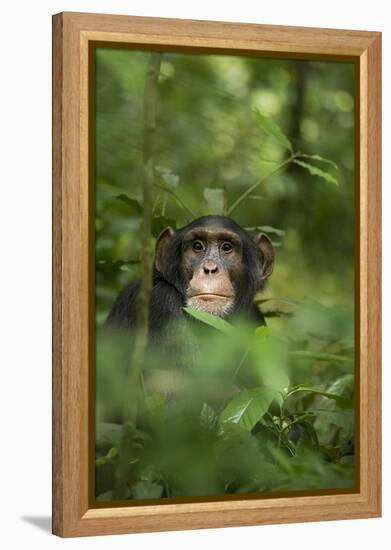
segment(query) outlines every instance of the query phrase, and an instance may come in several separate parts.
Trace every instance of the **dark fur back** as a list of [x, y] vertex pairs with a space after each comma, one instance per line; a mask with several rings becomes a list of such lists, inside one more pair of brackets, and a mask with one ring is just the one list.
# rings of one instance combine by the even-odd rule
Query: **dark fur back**
[[[180, 294], [177, 289], [160, 277], [155, 277], [150, 300], [149, 309], [149, 318], [150, 328], [152, 331], [159, 330], [163, 325], [165, 321], [170, 318], [183, 316], [182, 308], [184, 304]], [[122, 290], [114, 303], [112, 308], [106, 321], [106, 326], [115, 326], [119, 328], [128, 328], [133, 326], [136, 321], [136, 306], [137, 296], [141, 285], [141, 281], [135, 281]]]

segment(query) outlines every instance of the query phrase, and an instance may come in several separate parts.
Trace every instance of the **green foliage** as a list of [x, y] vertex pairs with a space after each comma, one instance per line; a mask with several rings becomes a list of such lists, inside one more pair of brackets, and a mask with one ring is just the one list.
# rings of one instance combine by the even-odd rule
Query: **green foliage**
[[249, 231], [258, 231], [265, 232], [270, 234], [274, 234], [279, 237], [283, 237], [285, 235], [285, 231], [281, 229], [270, 226], [264, 226], [258, 225], [260, 226], [252, 227], [247, 227], [246, 230]]
[[315, 166], [297, 159], [296, 158], [293, 162], [307, 170], [311, 175], [318, 176], [328, 182], [338, 185], [338, 182], [335, 177], [328, 173]]
[[276, 393], [268, 387], [262, 387], [242, 391], [229, 402], [220, 415], [220, 423], [223, 425], [227, 423], [233, 423], [238, 425], [248, 431], [251, 431], [254, 427], [263, 417], [267, 411]]
[[131, 214], [135, 214], [142, 215], [143, 209], [141, 205], [138, 201], [127, 196], [127, 195], [123, 193], [119, 195], [116, 198], [122, 201], [128, 206], [129, 206], [129, 213]]
[[329, 159], [324, 158], [317, 154], [310, 155], [308, 154], [300, 153], [300, 157], [303, 158], [307, 158], [319, 161], [320, 162], [325, 163], [330, 165], [337, 170], [338, 170], [338, 165], [333, 161]]
[[[176, 221], [178, 228], [200, 215], [221, 212], [223, 189], [225, 210], [251, 185], [261, 179], [291, 153], [286, 139], [301, 156], [295, 160], [326, 168], [325, 172], [335, 177], [335, 166], [322, 159], [332, 159], [338, 166], [338, 187], [311, 174], [304, 168], [292, 162], [282, 170], [278, 171], [234, 210], [234, 219], [244, 227], [271, 226], [286, 232], [278, 252], [278, 263], [267, 290], [268, 296], [309, 296], [323, 303], [350, 302], [352, 298], [354, 243], [354, 108], [354, 65], [347, 63], [330, 63], [221, 56], [164, 54], [158, 93], [158, 115], [155, 152], [156, 192], [153, 215]], [[139, 259], [140, 251], [139, 235], [142, 210], [141, 203], [143, 112], [143, 91], [148, 52], [123, 51], [101, 48], [96, 53], [96, 272], [98, 324], [102, 323], [117, 293], [128, 281], [139, 277], [139, 267], [134, 263], [125, 269], [123, 262]], [[108, 271], [106, 261], [117, 261]], [[132, 203], [116, 198], [126, 196]]]
[[[163, 358], [159, 347], [148, 356], [141, 386], [133, 398], [139, 399], [139, 416], [129, 469], [127, 492], [130, 499], [150, 499], [189, 495], [215, 495], [224, 493], [277, 491], [351, 487], [354, 481], [354, 375], [345, 371], [352, 366], [352, 351], [345, 352], [350, 363], [340, 362], [340, 353], [327, 353], [337, 345], [333, 341], [323, 342], [324, 353], [314, 351], [318, 341], [309, 337], [305, 349], [297, 350], [298, 342], [287, 336], [283, 339], [269, 328], [262, 326], [255, 329], [239, 321], [231, 324], [219, 318], [187, 308], [189, 313], [199, 322], [194, 328], [199, 346], [196, 354], [191, 352], [191, 342], [187, 341], [183, 355], [176, 348], [170, 364], [179, 359], [178, 370], [160, 370], [169, 357]], [[96, 474], [98, 499], [106, 499], [112, 483], [118, 456], [120, 425], [98, 422], [96, 438]], [[107, 368], [113, 378], [109, 383], [114, 384], [113, 363], [108, 359], [98, 373], [100, 377]], [[174, 334], [182, 330], [179, 320], [173, 327]], [[220, 368], [216, 359], [220, 354], [222, 361]], [[296, 361], [304, 361], [298, 369]], [[211, 350], [215, 350], [215, 356], [210, 357]], [[297, 383], [298, 379], [307, 383]]]
[[223, 189], [215, 188], [214, 189], [210, 188], [206, 188], [203, 192], [203, 195], [208, 205], [211, 214], [224, 214], [225, 206], [225, 194]]
[[176, 228], [176, 220], [172, 218], [168, 218], [164, 216], [155, 216], [153, 220], [152, 227], [152, 235], [156, 238], [165, 228], [170, 227], [174, 229]]
[[155, 170], [160, 174], [162, 179], [165, 183], [169, 187], [173, 189], [177, 187], [179, 183], [179, 178], [180, 177], [175, 174], [173, 174], [170, 170], [162, 168], [163, 167], [155, 167]]
[[232, 334], [234, 328], [228, 322], [221, 318], [206, 312], [197, 310], [193, 308], [189, 307], [183, 308], [185, 312], [193, 317], [198, 320], [206, 324], [211, 326], [220, 331], [227, 334]]
[[352, 487], [354, 480], [354, 199], [354, 69], [353, 64], [291, 61], [212, 55], [164, 54], [158, 90], [158, 112], [152, 240], [167, 226], [178, 228], [200, 215], [227, 213], [231, 207], [234, 219], [251, 233], [262, 231], [278, 239], [275, 270], [265, 290], [255, 301], [266, 315], [268, 327], [252, 327], [240, 320], [231, 323], [203, 312], [184, 308], [195, 329], [193, 337], [185, 325], [172, 323], [173, 351], [163, 355], [160, 349], [151, 349], [138, 384], [127, 396], [123, 393], [133, 344], [128, 334], [108, 334], [100, 328], [118, 292], [129, 282], [140, 278], [140, 226], [143, 213], [141, 190], [142, 170], [143, 94], [147, 52], [98, 49], [96, 56], [96, 360], [96, 500], [111, 502], [121, 441], [121, 412], [125, 398], [137, 402], [138, 417], [130, 450], [125, 496], [129, 499], [157, 499], [170, 497]]
[[292, 145], [286, 135], [282, 132], [280, 128], [275, 122], [272, 118], [265, 116], [257, 110], [255, 112], [256, 119], [260, 127], [283, 147], [293, 153], [293, 149]]

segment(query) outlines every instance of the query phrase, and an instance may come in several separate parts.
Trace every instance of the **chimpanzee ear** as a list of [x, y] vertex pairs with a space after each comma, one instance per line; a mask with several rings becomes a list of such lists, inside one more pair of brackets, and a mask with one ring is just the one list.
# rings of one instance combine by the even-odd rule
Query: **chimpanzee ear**
[[254, 242], [256, 246], [261, 264], [261, 276], [262, 280], [263, 280], [270, 276], [273, 270], [274, 262], [274, 251], [272, 243], [269, 237], [263, 233], [258, 233], [254, 238]]
[[156, 241], [155, 250], [155, 257], [154, 262], [156, 270], [162, 273], [164, 257], [166, 256], [170, 242], [175, 232], [171, 227], [168, 227], [162, 231], [158, 236]]

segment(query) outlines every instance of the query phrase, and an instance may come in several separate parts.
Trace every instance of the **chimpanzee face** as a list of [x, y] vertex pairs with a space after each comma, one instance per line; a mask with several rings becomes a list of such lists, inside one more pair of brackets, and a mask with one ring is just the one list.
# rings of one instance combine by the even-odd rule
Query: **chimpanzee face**
[[194, 228], [185, 234], [182, 244], [182, 271], [184, 279], [187, 283], [186, 292], [186, 301], [188, 306], [222, 316], [226, 316], [233, 310], [235, 301], [235, 290], [233, 282], [241, 277], [242, 265], [242, 243], [238, 235], [234, 232], [218, 226]]
[[249, 307], [256, 291], [260, 289], [262, 283], [272, 272], [274, 256], [271, 240], [265, 234], [259, 234], [253, 239], [231, 219], [220, 216], [208, 216], [194, 221], [183, 229], [176, 231], [168, 228], [162, 232], [157, 241], [155, 257], [155, 268], [170, 282], [180, 288], [185, 305], [223, 317], [227, 316], [241, 307]]

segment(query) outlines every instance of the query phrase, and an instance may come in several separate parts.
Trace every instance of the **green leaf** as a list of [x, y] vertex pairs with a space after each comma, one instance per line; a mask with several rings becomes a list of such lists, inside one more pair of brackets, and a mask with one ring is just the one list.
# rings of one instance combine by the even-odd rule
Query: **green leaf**
[[117, 456], [119, 451], [117, 447], [111, 447], [106, 456], [104, 456], [97, 458], [95, 462], [96, 466], [101, 466], [111, 462], [113, 458]]
[[110, 423], [102, 423], [98, 422], [96, 426], [96, 432], [95, 436], [96, 446], [105, 447], [117, 447], [120, 445], [122, 430], [122, 426], [118, 424]]
[[332, 354], [322, 352], [318, 352], [306, 350], [301, 351], [292, 351], [288, 354], [293, 357], [300, 357], [306, 359], [311, 359], [333, 363], [342, 363], [351, 362], [352, 359], [348, 357]]
[[172, 188], [176, 188], [178, 186], [179, 182], [179, 177], [170, 170], [166, 168], [159, 166], [155, 166], [155, 169], [160, 175], [163, 180], [168, 186]]
[[296, 454], [304, 454], [309, 451], [313, 450], [315, 448], [319, 448], [319, 441], [317, 433], [313, 425], [312, 421], [305, 418], [298, 418], [298, 421], [291, 424], [291, 426], [296, 425], [300, 426], [303, 430], [303, 433], [299, 440], [296, 444]]
[[287, 149], [291, 152], [293, 152], [292, 146], [290, 142], [280, 128], [274, 121], [271, 117], [267, 117], [262, 114], [257, 110], [254, 111], [258, 123], [264, 131], [277, 141], [281, 146]]
[[250, 432], [257, 422], [264, 416], [273, 400], [276, 396], [276, 391], [270, 388], [262, 387], [242, 391], [229, 402], [220, 415], [220, 424], [227, 423], [232, 423], [237, 424]]
[[107, 458], [111, 460], [117, 456], [119, 452], [119, 451], [117, 447], [112, 447], [107, 454]]
[[257, 200], [261, 201], [264, 200], [264, 197], [259, 195], [250, 195], [246, 198], [249, 199], [253, 200]]
[[351, 409], [345, 409], [340, 410], [332, 409], [328, 410], [326, 409], [318, 410], [314, 409], [317, 415], [317, 422], [321, 421], [333, 424], [347, 431], [352, 432], [354, 425], [354, 411]]
[[281, 341], [277, 340], [270, 335], [269, 330], [265, 327], [258, 327], [255, 332], [254, 342], [251, 348], [251, 367], [257, 379], [266, 387], [273, 389], [278, 395], [279, 402], [281, 395], [285, 395], [289, 387], [289, 378], [287, 374], [287, 360], [285, 347]]
[[269, 451], [275, 460], [290, 476], [294, 477], [295, 473], [294, 469], [286, 455], [282, 450], [276, 447], [268, 442], [267, 447]]
[[168, 227], [173, 227], [171, 228], [176, 229], [176, 220], [172, 218], [167, 218], [164, 216], [158, 216], [153, 219], [152, 224], [152, 233], [155, 238], [165, 229]]
[[265, 342], [269, 336], [270, 332], [269, 328], [265, 326], [260, 326], [255, 329], [254, 338], [258, 341]]
[[200, 311], [190, 307], [183, 307], [184, 311], [196, 319], [204, 323], [213, 327], [221, 332], [228, 334], [232, 334], [234, 330], [233, 326], [222, 318], [212, 314], [206, 312]]
[[328, 182], [338, 186], [338, 182], [336, 178], [327, 172], [324, 171], [317, 167], [294, 158], [293, 162], [300, 166], [304, 168], [312, 175], [321, 177], [323, 179]]
[[117, 199], [123, 202], [129, 206], [131, 211], [135, 214], [142, 215], [143, 211], [143, 209], [140, 203], [136, 200], [129, 197], [129, 196], [125, 194], [121, 194], [116, 196]]
[[278, 237], [282, 237], [285, 236], [285, 231], [281, 229], [272, 226], [266, 225], [264, 226], [259, 226], [245, 227], [245, 230], [250, 232], [259, 231], [267, 233], [271, 233], [277, 235]]
[[179, 183], [179, 176], [176, 175], [172, 173], [164, 173], [163, 175], [162, 173], [162, 178], [166, 184], [173, 188], [177, 187], [177, 186]]
[[336, 394], [347, 399], [353, 399], [354, 394], [355, 378], [353, 374], [346, 374], [335, 380], [328, 388], [328, 391]]
[[151, 416], [155, 424], [161, 424], [165, 420], [166, 416], [166, 405], [164, 397], [160, 393], [154, 392], [146, 397], [146, 405]]
[[301, 392], [311, 393], [319, 395], [334, 400], [336, 404], [340, 407], [344, 409], [353, 407], [353, 399], [347, 399], [336, 394], [316, 388], [314, 388], [302, 385], [298, 385], [290, 389], [287, 395], [288, 397], [296, 393]]
[[[122, 425], [111, 423], [103, 423], [99, 422], [96, 424], [95, 443], [96, 448], [105, 449], [111, 450], [111, 453], [116, 452], [111, 449], [113, 448], [119, 448], [121, 443], [122, 433]], [[141, 430], [136, 429], [134, 433], [134, 437], [142, 441], [147, 440], [150, 436]], [[109, 458], [111, 458], [112, 454]]]
[[204, 188], [203, 195], [208, 205], [211, 214], [222, 214], [224, 209], [224, 190], [220, 188]]
[[142, 470], [139, 475], [139, 481], [145, 481], [153, 483], [155, 479], [156, 480], [158, 473], [154, 464], [147, 464]]
[[211, 428], [215, 425], [216, 419], [216, 415], [212, 407], [206, 403], [203, 403], [200, 414], [200, 423], [203, 428]]
[[155, 483], [147, 481], [137, 481], [131, 488], [131, 494], [134, 499], [147, 499], [160, 498], [163, 492], [163, 487]]
[[327, 159], [316, 154], [312, 155], [308, 154], [304, 154], [300, 153], [300, 158], [309, 158], [321, 162], [329, 164], [338, 170], [338, 165], [333, 161], [329, 159]]

